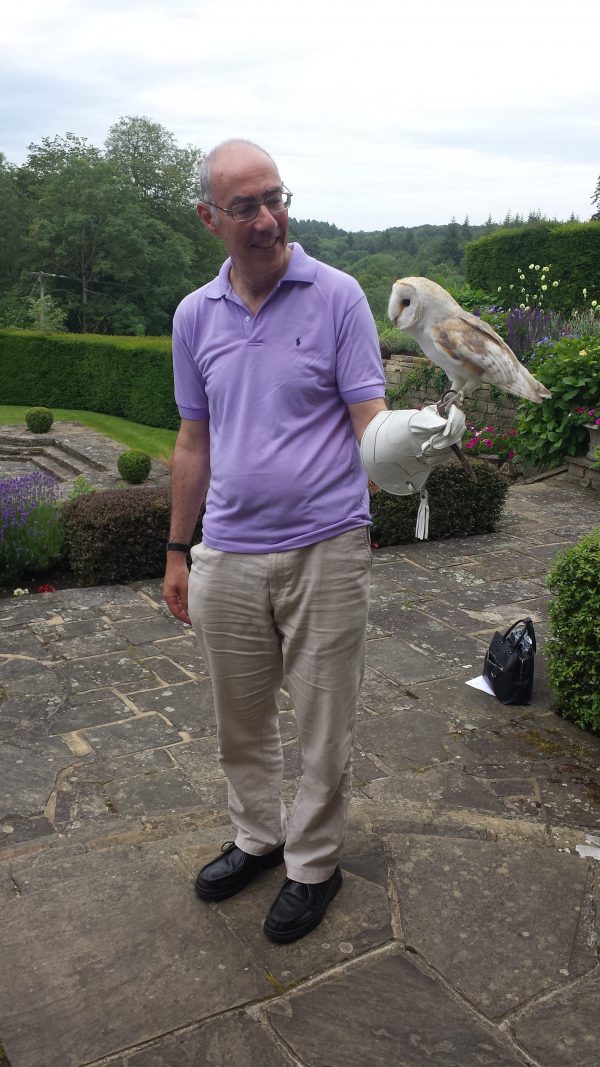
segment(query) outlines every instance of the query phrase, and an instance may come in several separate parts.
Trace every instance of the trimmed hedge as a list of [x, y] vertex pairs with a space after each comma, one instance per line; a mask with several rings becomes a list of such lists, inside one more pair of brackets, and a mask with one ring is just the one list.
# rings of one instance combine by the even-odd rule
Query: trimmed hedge
[[56, 407], [82, 409], [123, 417], [140, 424], [178, 430], [180, 421], [173, 395], [173, 382], [170, 338], [107, 337], [102, 335], [50, 334], [20, 330], [0, 330], [0, 404], [47, 405]]
[[551, 265], [551, 279], [560, 281], [558, 287], [548, 290], [548, 303], [557, 311], [567, 314], [586, 305], [582, 290], [587, 288], [587, 303], [600, 297], [598, 281], [600, 277], [600, 222], [558, 224], [544, 223], [522, 227], [499, 230], [467, 245], [465, 256], [466, 278], [471, 287], [494, 293], [502, 286], [502, 294], [506, 293], [510, 285], [518, 283], [517, 268], [524, 270], [533, 262], [541, 265]]
[[[429, 497], [429, 540], [460, 537], [494, 531], [502, 513], [509, 483], [502, 473], [487, 461], [470, 460], [470, 464], [475, 475], [475, 481], [471, 480], [458, 462], [453, 461], [433, 469], [426, 483]], [[371, 510], [373, 522], [372, 538], [381, 547], [414, 541], [419, 495], [395, 496], [379, 489], [371, 494]]]
[[[118, 583], [127, 583], [145, 578], [159, 577], [164, 574], [170, 521], [170, 495], [168, 489], [142, 486], [83, 494], [66, 502], [62, 509], [68, 565], [79, 585], [85, 586]], [[201, 538], [200, 518], [191, 542], [196, 544]]]
[[29, 409], [26, 413], [25, 419], [27, 427], [32, 433], [48, 433], [52, 426], [54, 420], [52, 411], [45, 407], [34, 407]]
[[117, 463], [118, 470], [124, 480], [129, 483], [135, 485], [140, 484], [148, 478], [151, 470], [151, 459], [149, 455], [141, 450], [137, 449], [132, 449], [122, 453], [119, 457]]
[[547, 576], [547, 587], [555, 594], [550, 604], [550, 638], [547, 645], [548, 676], [558, 713], [583, 728], [600, 734], [600, 527], [584, 537], [574, 546], [560, 553]]
[[170, 516], [170, 500], [167, 490], [151, 487], [135, 489], [110, 490], [102, 492], [82, 495], [64, 505], [63, 517], [68, 565], [80, 585], [98, 585], [132, 581], [162, 574], [165, 564], [165, 547], [168, 539]]

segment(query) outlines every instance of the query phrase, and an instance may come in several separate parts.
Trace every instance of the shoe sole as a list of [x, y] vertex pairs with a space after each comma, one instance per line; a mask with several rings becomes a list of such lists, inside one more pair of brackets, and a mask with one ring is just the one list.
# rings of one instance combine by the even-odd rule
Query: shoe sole
[[325, 917], [329, 905], [341, 888], [343, 883], [343, 879], [340, 871], [339, 878], [333, 884], [322, 911], [316, 916], [301, 927], [297, 927], [292, 931], [285, 932], [275, 931], [269, 931], [266, 921], [263, 928], [266, 935], [273, 941], [279, 943], [288, 943], [300, 939], [317, 927]]
[[200, 881], [200, 876], [197, 877], [194, 887], [195, 893], [199, 899], [209, 902], [218, 902], [227, 899], [236, 895], [245, 889], [250, 882], [260, 875], [264, 871], [279, 866], [284, 860], [282, 848], [281, 855], [277, 856], [277, 849], [271, 854], [267, 854], [264, 858], [265, 862], [244, 881], [240, 884], [232, 888], [230, 887], [219, 890], [213, 889], [205, 889]]

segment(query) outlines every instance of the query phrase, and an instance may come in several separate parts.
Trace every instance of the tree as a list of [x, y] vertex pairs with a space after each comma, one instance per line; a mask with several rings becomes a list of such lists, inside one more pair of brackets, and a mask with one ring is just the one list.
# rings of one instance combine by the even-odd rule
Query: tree
[[161, 125], [143, 116], [125, 116], [110, 128], [105, 144], [105, 154], [128, 178], [145, 201], [154, 207], [159, 216], [165, 219], [180, 208], [193, 209], [199, 197], [199, 171], [202, 155], [200, 150], [189, 145], [184, 148], [178, 146], [172, 133]]
[[591, 221], [600, 221], [600, 176], [599, 176], [595, 191], [591, 198], [592, 203], [596, 205], [597, 210], [591, 217]]
[[163, 333], [168, 329], [172, 313], [179, 299], [194, 286], [190, 271], [192, 249], [186, 238], [150, 216], [144, 209], [136, 192], [111, 162], [96, 156], [74, 154], [58, 164], [58, 169], [47, 177], [35, 205], [28, 240], [30, 259], [49, 271], [66, 275], [67, 304], [72, 324], [87, 332], [139, 332], [140, 326], [147, 332]]

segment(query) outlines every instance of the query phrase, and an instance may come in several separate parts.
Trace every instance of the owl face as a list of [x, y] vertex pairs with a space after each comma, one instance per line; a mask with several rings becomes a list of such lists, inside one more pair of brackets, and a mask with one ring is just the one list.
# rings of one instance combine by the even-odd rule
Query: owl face
[[418, 322], [422, 313], [421, 304], [415, 286], [403, 279], [394, 283], [391, 294], [388, 309], [388, 317], [400, 330], [408, 330]]

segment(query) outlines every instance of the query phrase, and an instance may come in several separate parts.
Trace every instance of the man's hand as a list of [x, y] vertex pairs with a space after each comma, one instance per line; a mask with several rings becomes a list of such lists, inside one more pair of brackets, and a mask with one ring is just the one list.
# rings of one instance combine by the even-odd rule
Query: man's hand
[[163, 596], [172, 614], [185, 624], [192, 624], [188, 612], [188, 591], [189, 573], [185, 553], [169, 552], [163, 587]]

